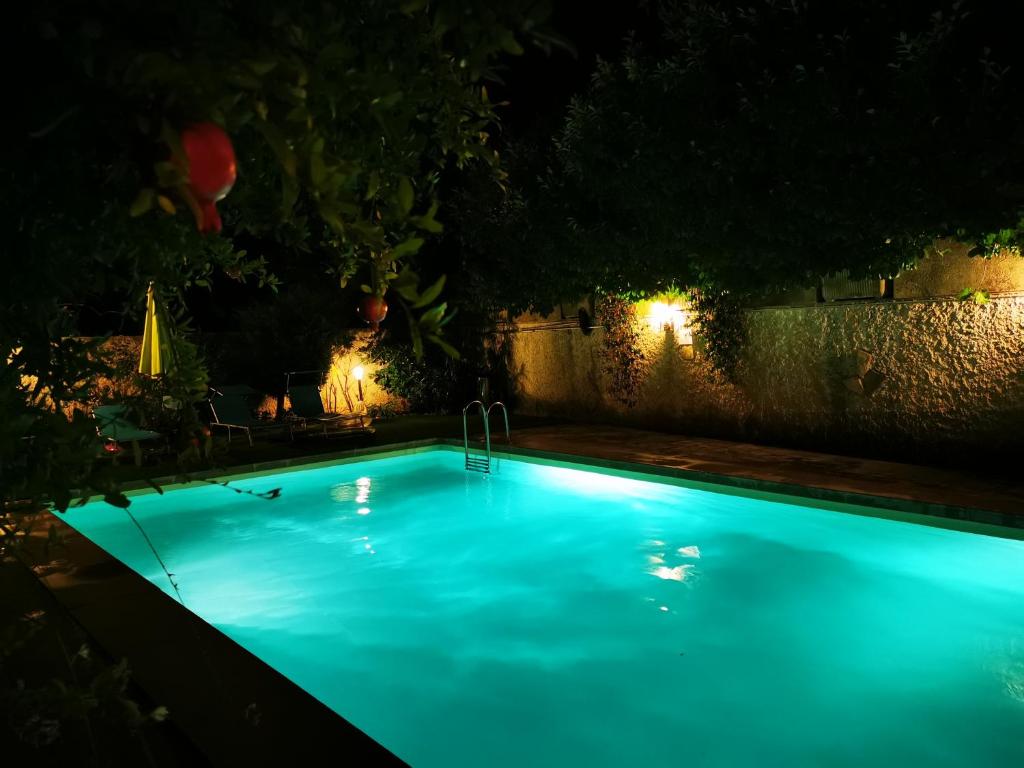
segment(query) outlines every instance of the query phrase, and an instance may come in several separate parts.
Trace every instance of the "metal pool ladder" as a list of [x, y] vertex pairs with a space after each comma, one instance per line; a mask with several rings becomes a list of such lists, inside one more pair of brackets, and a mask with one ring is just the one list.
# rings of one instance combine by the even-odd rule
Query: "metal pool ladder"
[[[465, 406], [463, 410], [465, 469], [489, 474], [491, 462], [491, 446], [489, 422], [490, 411], [499, 405], [503, 414], [507, 441], [511, 445], [508, 412], [506, 406], [498, 400], [487, 407], [481, 400], [474, 400]], [[471, 455], [469, 451], [467, 416], [469, 411], [478, 404], [484, 427], [486, 457]]]

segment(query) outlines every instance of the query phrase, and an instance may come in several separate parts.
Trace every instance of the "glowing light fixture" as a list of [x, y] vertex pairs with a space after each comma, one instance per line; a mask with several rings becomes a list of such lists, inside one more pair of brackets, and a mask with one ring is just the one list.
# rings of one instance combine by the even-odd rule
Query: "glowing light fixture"
[[670, 303], [663, 301], [651, 301], [648, 306], [646, 317], [647, 322], [651, 330], [655, 332], [671, 329], [679, 344], [688, 345], [693, 344], [689, 313], [679, 303]]
[[361, 365], [357, 365], [352, 370], [352, 374], [357, 383], [358, 398], [361, 403], [364, 399], [362, 387], [362, 382], [365, 375], [365, 368]]

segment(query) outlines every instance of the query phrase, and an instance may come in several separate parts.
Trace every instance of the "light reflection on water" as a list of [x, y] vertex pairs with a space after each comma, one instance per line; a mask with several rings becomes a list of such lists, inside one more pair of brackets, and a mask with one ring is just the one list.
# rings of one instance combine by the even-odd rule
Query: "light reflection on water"
[[671, 568], [663, 566], [658, 567], [648, 571], [649, 574], [661, 579], [681, 582], [685, 581], [690, 571], [694, 566], [690, 565], [680, 565]]

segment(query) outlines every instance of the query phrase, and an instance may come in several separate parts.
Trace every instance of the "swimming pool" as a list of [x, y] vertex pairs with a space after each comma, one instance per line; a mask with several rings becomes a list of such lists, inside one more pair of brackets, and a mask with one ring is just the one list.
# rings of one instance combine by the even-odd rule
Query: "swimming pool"
[[[257, 491], [282, 487], [282, 496], [271, 502], [208, 485], [134, 497], [131, 509], [176, 577], [185, 605], [414, 766], [1008, 766], [1024, 762], [1024, 542], [737, 495], [591, 469], [503, 459], [492, 477], [464, 471], [461, 451], [435, 450], [242, 479], [232, 484]], [[67, 522], [162, 589], [174, 594], [151, 551], [120, 509], [94, 503], [68, 513]]]

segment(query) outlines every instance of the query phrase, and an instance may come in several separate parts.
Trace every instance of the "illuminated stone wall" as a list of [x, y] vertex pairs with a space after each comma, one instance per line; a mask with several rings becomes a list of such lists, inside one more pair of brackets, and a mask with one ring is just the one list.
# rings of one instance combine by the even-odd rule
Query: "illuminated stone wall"
[[[373, 381], [373, 375], [379, 368], [360, 352], [369, 331], [356, 332], [354, 342], [349, 348], [338, 350], [334, 355], [321, 393], [326, 409], [331, 412], [343, 413], [360, 412], [364, 407], [372, 410], [384, 408], [398, 412], [405, 411], [406, 405], [402, 399], [391, 396]], [[105, 340], [102, 347], [109, 363], [125, 370], [133, 369], [139, 357], [141, 336], [114, 336]], [[119, 402], [138, 393], [133, 380], [127, 377], [100, 377], [93, 384], [94, 401], [99, 402]], [[208, 355], [231, 341], [231, 337], [213, 335], [203, 339], [204, 350]], [[255, 410], [274, 416], [277, 408], [277, 397], [266, 395]], [[359, 387], [354, 372], [357, 366], [363, 367], [362, 400], [359, 399]], [[220, 385], [226, 382], [215, 379], [211, 384]], [[227, 383], [236, 383], [229, 379]]]
[[[363, 406], [372, 409], [386, 407], [399, 412], [407, 409], [404, 401], [389, 394], [373, 381], [373, 375], [379, 367], [358, 351], [363, 345], [364, 339], [357, 335], [357, 341], [347, 350], [341, 350], [335, 354], [322, 391], [322, 395], [326, 407], [333, 412], [340, 413], [360, 411], [359, 388], [353, 371], [360, 365], [364, 371], [362, 383]], [[370, 332], [363, 332], [367, 337]]]
[[[639, 323], [646, 360], [636, 407], [626, 408], [608, 394], [600, 327], [588, 335], [573, 327], [533, 330], [525, 323], [513, 335], [513, 368], [518, 377], [519, 403], [524, 412], [676, 430], [698, 434], [921, 459], [951, 456], [950, 451], [970, 451], [973, 458], [1024, 448], [1024, 285], [1014, 284], [1012, 275], [998, 287], [1019, 292], [994, 296], [986, 306], [947, 298], [908, 298], [891, 301], [837, 303], [755, 309], [748, 313], [750, 335], [738, 384], [724, 382], [700, 353], [677, 345], [673, 336]], [[963, 275], [952, 277], [937, 268], [904, 286], [904, 291], [924, 292], [941, 280], [959, 290]], [[1003, 272], [1021, 269], [1024, 259], [1003, 264]]]
[[[338, 349], [334, 354], [321, 391], [321, 396], [326, 411], [332, 413], [361, 413], [385, 410], [400, 414], [408, 409], [403, 399], [390, 395], [374, 381], [374, 373], [380, 368], [360, 351], [369, 335], [367, 331], [356, 333], [351, 347]], [[257, 409], [272, 418], [276, 415], [277, 405], [276, 397], [266, 395]], [[355, 372], [360, 366], [363, 370], [361, 388]]]

